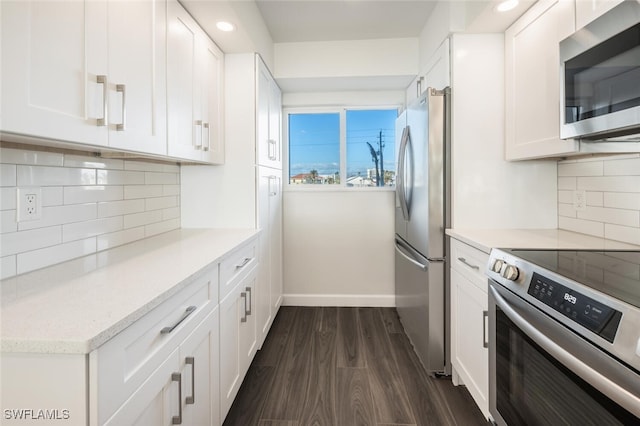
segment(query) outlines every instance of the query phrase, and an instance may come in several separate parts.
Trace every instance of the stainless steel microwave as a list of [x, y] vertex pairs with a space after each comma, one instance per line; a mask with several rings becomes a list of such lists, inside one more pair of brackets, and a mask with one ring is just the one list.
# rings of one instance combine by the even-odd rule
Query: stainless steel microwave
[[561, 91], [560, 96], [560, 135], [562, 139], [573, 138], [588, 141], [640, 142], [640, 0], [627, 0], [617, 6], [560, 42]]

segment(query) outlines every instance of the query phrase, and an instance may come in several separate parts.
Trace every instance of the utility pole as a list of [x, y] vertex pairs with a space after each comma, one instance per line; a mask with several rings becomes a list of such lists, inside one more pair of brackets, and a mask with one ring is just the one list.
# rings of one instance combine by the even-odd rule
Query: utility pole
[[380, 130], [379, 135], [379, 145], [380, 167], [380, 171], [381, 179], [383, 179], [376, 184], [379, 186], [384, 186], [385, 184], [384, 179], [385, 181], [384, 165], [383, 158], [383, 154], [384, 144], [382, 140], [382, 130]]

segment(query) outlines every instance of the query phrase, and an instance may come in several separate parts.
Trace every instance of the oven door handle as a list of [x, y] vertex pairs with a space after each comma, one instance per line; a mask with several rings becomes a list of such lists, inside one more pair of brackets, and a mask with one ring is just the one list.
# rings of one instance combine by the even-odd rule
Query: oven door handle
[[633, 414], [640, 417], [640, 398], [636, 395], [600, 373], [566, 350], [544, 334], [528, 321], [514, 309], [491, 284], [489, 290], [497, 306], [506, 314], [508, 318], [537, 344], [564, 365], [584, 380], [589, 383], [606, 396], [620, 405]]

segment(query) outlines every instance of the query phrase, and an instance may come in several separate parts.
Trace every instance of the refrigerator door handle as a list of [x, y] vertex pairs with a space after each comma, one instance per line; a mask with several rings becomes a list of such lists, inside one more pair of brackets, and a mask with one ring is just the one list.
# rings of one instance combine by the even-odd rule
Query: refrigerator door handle
[[406, 193], [405, 179], [406, 165], [406, 154], [411, 142], [410, 127], [406, 126], [404, 129], [399, 150], [399, 158], [398, 175], [397, 179], [398, 187], [397, 189], [401, 208], [404, 220], [409, 221], [409, 200]]
[[407, 254], [402, 250], [398, 244], [396, 244], [395, 248], [398, 253], [402, 255], [405, 259], [412, 263], [423, 271], [427, 271], [428, 270], [428, 266], [421, 263], [416, 260], [412, 257]]

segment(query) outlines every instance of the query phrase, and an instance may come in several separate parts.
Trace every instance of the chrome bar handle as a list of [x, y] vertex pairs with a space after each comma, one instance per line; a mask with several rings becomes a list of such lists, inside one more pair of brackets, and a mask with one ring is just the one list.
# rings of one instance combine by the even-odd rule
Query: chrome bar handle
[[[199, 150], [200, 149], [202, 148], [202, 127], [203, 123], [202, 120], [196, 120], [194, 124], [196, 128], [195, 132], [194, 133], [194, 140], [195, 138], [194, 144], [195, 148]], [[200, 127], [199, 134], [197, 129], [198, 125]], [[198, 135], [200, 136], [198, 140]]]
[[191, 365], [191, 396], [187, 396], [185, 400], [186, 404], [194, 404], [195, 402], [195, 362], [194, 357], [186, 357], [185, 360], [185, 364], [190, 365]]
[[246, 306], [247, 296], [245, 292], [241, 292], [241, 297], [244, 298], [244, 308], [243, 317], [241, 318], [241, 322], [243, 323], [247, 321], [247, 315]]
[[276, 181], [277, 177], [275, 176], [268, 176], [269, 182], [268, 181], [269, 186], [268, 190], [269, 196], [275, 196], [277, 195], [277, 191], [276, 190], [272, 190], [272, 181]]
[[480, 268], [479, 266], [469, 263], [466, 259], [462, 257], [458, 257], [458, 260], [472, 269], [477, 270], [481, 269]]
[[276, 156], [277, 146], [277, 141], [273, 139], [269, 139], [267, 140], [268, 146], [268, 158], [271, 160], [277, 160], [277, 154]]
[[96, 75], [96, 82], [103, 85], [103, 114], [102, 118], [97, 118], [97, 126], [102, 127], [107, 126], [108, 110], [107, 100], [108, 98], [108, 83], [106, 75]]
[[247, 265], [252, 259], [253, 258], [245, 257], [241, 263], [236, 265], [235, 267], [236, 269], [240, 269]]
[[207, 136], [205, 140], [206, 140], [206, 144], [205, 146], [203, 141], [202, 143], [203, 149], [205, 151], [209, 151], [210, 149], [210, 124], [208, 123], [203, 123], [203, 131], [206, 129]]
[[245, 289], [248, 294], [248, 300], [249, 308], [247, 311], [245, 302], [245, 314], [247, 315], [251, 315], [252, 313], [252, 308], [251, 310], [252, 304], [252, 288], [250, 287], [246, 287]]
[[122, 94], [122, 119], [121, 123], [116, 125], [116, 130], [118, 131], [122, 131], [126, 130], [126, 86], [123, 84], [117, 84], [116, 87], [116, 92], [118, 92]]
[[162, 334], [169, 334], [190, 315], [196, 310], [196, 307], [197, 306], [193, 305], [186, 308], [185, 312], [181, 318], [174, 324], [171, 326], [164, 327], [160, 332]]
[[178, 407], [179, 411], [177, 416], [172, 416], [172, 424], [177, 425], [182, 424], [182, 382], [181, 373], [177, 372], [173, 372], [171, 376], [172, 381], [178, 382], [178, 403], [179, 401]]
[[484, 310], [486, 311], [483, 311], [483, 348], [488, 348], [489, 345], [487, 335], [487, 325], [488, 315], [488, 311]]

